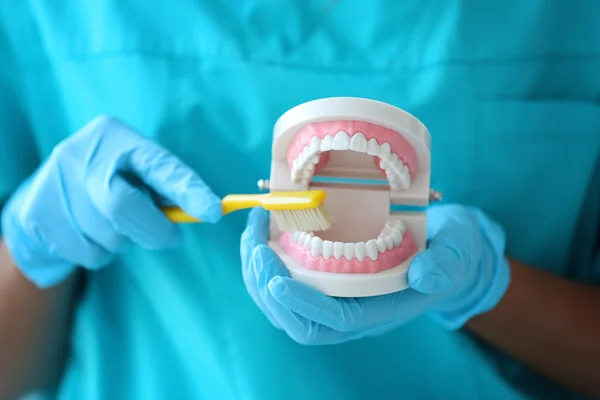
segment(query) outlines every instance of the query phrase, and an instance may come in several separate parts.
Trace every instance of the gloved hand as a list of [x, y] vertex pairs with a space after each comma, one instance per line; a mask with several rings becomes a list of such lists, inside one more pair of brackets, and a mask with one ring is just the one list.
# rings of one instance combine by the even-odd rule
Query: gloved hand
[[112, 261], [113, 256], [129, 244], [136, 244], [149, 249], [159, 249], [177, 245], [182, 237], [178, 227], [167, 219], [154, 202], [153, 195], [161, 196], [185, 210], [189, 214], [206, 222], [215, 222], [220, 218], [222, 211], [220, 200], [191, 169], [162, 147], [138, 134], [119, 121], [100, 116], [74, 134], [57, 145], [47, 161], [14, 193], [2, 212], [2, 235], [15, 263], [30, 280], [42, 288], [54, 285], [64, 279], [78, 266], [96, 270]]
[[502, 228], [478, 209], [454, 205], [443, 205], [431, 208], [428, 212], [428, 248], [414, 257], [409, 267], [408, 274], [409, 288], [403, 291], [386, 295], [363, 298], [335, 298], [326, 296], [314, 289], [291, 278], [283, 262], [267, 245], [268, 233], [268, 214], [262, 209], [253, 209], [249, 217], [248, 224], [241, 241], [241, 250], [244, 280], [249, 293], [270, 321], [277, 327], [284, 330], [292, 339], [302, 344], [333, 344], [384, 333], [421, 315], [428, 314], [449, 329], [458, 329], [471, 318], [494, 308], [506, 292], [510, 278], [508, 263], [504, 256], [505, 238]]

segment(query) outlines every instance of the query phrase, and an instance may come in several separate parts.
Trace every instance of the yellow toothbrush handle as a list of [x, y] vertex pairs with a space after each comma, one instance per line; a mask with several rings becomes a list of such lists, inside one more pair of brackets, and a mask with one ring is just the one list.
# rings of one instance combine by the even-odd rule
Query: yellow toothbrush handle
[[226, 196], [222, 199], [223, 215], [236, 211], [250, 208], [263, 206], [263, 199], [268, 195], [264, 194], [231, 194]]
[[176, 223], [198, 223], [202, 221], [191, 216], [184, 212], [181, 208], [177, 207], [162, 207], [161, 210], [170, 221]]
[[[225, 215], [231, 212], [243, 209], [261, 206], [265, 194], [259, 194], [257, 195], [227, 195], [222, 199], [223, 215]], [[162, 207], [161, 210], [170, 221], [176, 223], [196, 223], [203, 222], [198, 219], [189, 215], [179, 207], [174, 206], [172, 207]]]

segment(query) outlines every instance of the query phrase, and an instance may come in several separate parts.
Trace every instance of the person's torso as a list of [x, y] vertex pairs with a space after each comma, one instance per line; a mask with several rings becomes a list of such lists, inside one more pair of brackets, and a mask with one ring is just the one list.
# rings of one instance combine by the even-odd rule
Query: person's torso
[[[153, 2], [144, 6], [106, 0], [89, 5], [67, 0], [15, 6], [11, 19], [2, 20], [11, 43], [24, 45], [10, 49], [18, 66], [22, 102], [38, 139], [40, 155], [47, 156], [55, 144], [98, 114], [114, 115], [167, 147], [198, 171], [217, 194], [255, 192], [257, 179], [269, 177], [272, 125], [289, 108], [315, 98], [353, 95], [388, 102], [412, 113], [427, 125], [432, 135], [432, 186], [444, 193], [444, 201], [478, 205], [504, 225], [508, 235], [508, 253], [526, 262], [570, 278], [599, 281], [600, 274], [593, 264], [593, 245], [587, 230], [597, 229], [599, 194], [591, 189], [599, 186], [600, 115], [600, 38], [595, 29], [600, 4], [582, 1], [579, 9], [565, 2], [419, 2], [372, 1], [360, 6], [350, 1]], [[245, 214], [231, 214], [217, 226], [185, 226], [186, 245], [176, 250], [150, 253], [135, 248], [106, 270], [89, 274], [86, 290], [77, 311], [72, 355], [60, 393], [62, 398], [306, 399], [425, 398], [520, 398], [495, 368], [493, 359], [462, 332], [447, 332], [424, 317], [383, 336], [327, 347], [302, 347], [271, 326], [246, 293], [239, 265], [239, 238], [244, 226]]]

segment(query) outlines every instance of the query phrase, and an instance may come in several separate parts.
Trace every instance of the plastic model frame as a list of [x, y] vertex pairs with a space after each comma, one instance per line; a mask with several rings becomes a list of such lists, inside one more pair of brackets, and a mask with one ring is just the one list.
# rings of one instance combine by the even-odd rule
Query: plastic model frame
[[332, 229], [322, 232], [281, 232], [272, 217], [270, 224], [270, 245], [284, 261], [292, 277], [328, 295], [338, 297], [360, 297], [387, 294], [407, 288], [407, 269], [412, 257], [426, 246], [426, 209], [430, 200], [430, 151], [431, 137], [426, 127], [415, 116], [388, 104], [363, 98], [326, 98], [305, 103], [292, 108], [280, 117], [274, 127], [271, 173], [268, 185], [270, 191], [306, 190], [313, 188], [325, 189], [327, 196], [325, 204], [334, 217]]

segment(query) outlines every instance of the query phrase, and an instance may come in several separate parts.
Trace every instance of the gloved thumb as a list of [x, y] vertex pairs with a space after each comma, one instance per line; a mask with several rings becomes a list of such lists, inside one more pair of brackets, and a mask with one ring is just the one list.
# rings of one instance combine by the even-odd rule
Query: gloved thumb
[[447, 245], [433, 243], [428, 249], [422, 251], [415, 256], [409, 265], [408, 274], [408, 283], [410, 287], [419, 292], [429, 294], [435, 294], [448, 292], [455, 288], [465, 280], [468, 268], [467, 267], [457, 252]]

